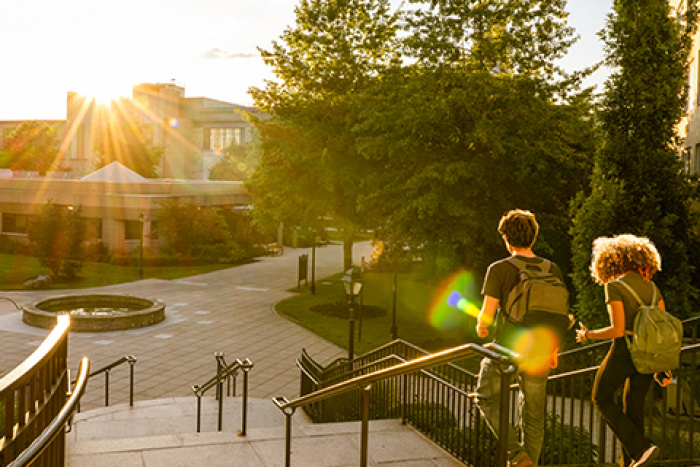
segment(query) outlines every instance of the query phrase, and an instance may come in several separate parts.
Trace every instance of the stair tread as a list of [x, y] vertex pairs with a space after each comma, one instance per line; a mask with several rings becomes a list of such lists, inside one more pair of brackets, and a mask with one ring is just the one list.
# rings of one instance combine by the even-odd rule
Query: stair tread
[[[249, 400], [248, 422], [253, 422], [256, 418], [250, 414], [268, 416], [267, 422], [274, 422], [273, 426], [248, 426], [246, 436], [239, 436], [236, 431], [240, 426], [240, 419], [232, 420], [230, 430], [219, 432], [211, 430], [196, 434], [195, 415], [188, 407], [197, 403], [195, 398], [174, 398], [138, 403], [134, 407], [120, 406], [97, 409], [76, 415], [75, 426], [67, 439], [67, 463], [69, 467], [125, 465], [164, 466], [170, 467], [199, 465], [216, 466], [238, 465], [248, 467], [282, 465], [284, 460], [285, 432], [285, 419], [273, 420], [275, 411], [282, 413], [268, 400]], [[358, 465], [360, 453], [360, 422], [313, 424], [298, 411], [292, 418], [292, 465], [335, 467]], [[457, 466], [462, 465], [419, 433], [397, 420], [372, 420], [370, 424], [370, 465], [435, 466]], [[224, 414], [234, 413], [234, 400], [226, 399]], [[179, 432], [158, 432], [158, 428], [187, 428]], [[216, 429], [215, 415], [210, 412], [212, 425], [206, 428]], [[203, 400], [202, 406], [208, 409], [213, 402]], [[187, 421], [179, 425], [172, 420]], [[274, 409], [268, 413], [267, 403]]]

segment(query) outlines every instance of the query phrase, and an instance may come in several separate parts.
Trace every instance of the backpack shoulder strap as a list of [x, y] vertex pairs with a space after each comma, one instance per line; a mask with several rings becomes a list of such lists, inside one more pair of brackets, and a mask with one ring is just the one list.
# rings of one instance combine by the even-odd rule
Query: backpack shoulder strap
[[[631, 286], [621, 279], [617, 279], [613, 282], [616, 282], [624, 286], [630, 293], [633, 297], [638, 302], [639, 306], [644, 306], [646, 305], [641, 299], [637, 293]], [[653, 297], [652, 298], [651, 305], [655, 304], [656, 293], [656, 289], [655, 284], [651, 283], [654, 287]]]
[[533, 266], [539, 269], [543, 272], [549, 272], [551, 268], [551, 261], [541, 257], [542, 261], [540, 264], [535, 264], [524, 261], [523, 260], [513, 256], [512, 256], [507, 259], [508, 262], [512, 264], [520, 271], [528, 268], [528, 266]]

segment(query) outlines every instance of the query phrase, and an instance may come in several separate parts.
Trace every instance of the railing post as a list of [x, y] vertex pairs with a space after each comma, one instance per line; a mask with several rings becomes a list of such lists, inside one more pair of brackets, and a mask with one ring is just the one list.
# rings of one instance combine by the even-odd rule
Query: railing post
[[134, 405], [134, 366], [136, 362], [136, 358], [130, 355], [131, 356], [127, 356], [127, 360], [129, 364], [130, 380], [130, 394], [129, 405], [132, 406]]
[[250, 370], [253, 366], [252, 362], [248, 359], [245, 359], [245, 361], [237, 360], [238, 365], [243, 371], [243, 379], [242, 422], [242, 426], [239, 432], [239, 436], [246, 436], [247, 422], [248, 391], [248, 375]]
[[217, 383], [217, 392], [219, 396], [218, 401], [218, 431], [222, 431], [223, 417], [223, 403], [224, 399], [223, 394], [223, 376], [220, 376]]
[[501, 467], [506, 467], [508, 460], [508, 438], [510, 426], [510, 389], [511, 377], [515, 370], [514, 366], [509, 366], [506, 368], [501, 368], [500, 389], [499, 425], [499, 429], [496, 456], [496, 466]]
[[199, 392], [199, 386], [195, 386], [192, 388], [196, 391], [195, 392], [197, 399], [197, 409], [196, 426], [196, 430], [198, 434], [201, 430], [201, 395]]
[[282, 406], [289, 401], [284, 397], [274, 397], [273, 401], [282, 411], [286, 417], [285, 428], [285, 467], [291, 467], [291, 444], [292, 422], [291, 418], [297, 408], [283, 408]]
[[369, 418], [369, 413], [370, 393], [372, 385], [362, 388], [362, 411], [361, 434], [361, 456], [360, 463], [361, 467], [367, 467], [368, 457], [368, 440]]
[[[222, 368], [222, 360], [224, 356], [224, 352], [215, 352], [214, 355], [217, 365], [216, 373], [217, 375], [221, 372]], [[219, 400], [222, 396], [221, 390], [219, 385], [217, 385], [216, 392], [216, 400]]]
[[109, 375], [110, 371], [109, 369], [105, 371], [105, 407], [109, 407]]

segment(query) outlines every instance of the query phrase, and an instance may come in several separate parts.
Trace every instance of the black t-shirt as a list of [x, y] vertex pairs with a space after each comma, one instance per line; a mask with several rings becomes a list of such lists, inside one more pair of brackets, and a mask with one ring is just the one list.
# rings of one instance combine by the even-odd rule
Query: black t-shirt
[[[509, 348], [516, 350], [516, 342], [525, 330], [526, 333], [530, 328], [525, 322], [529, 317], [531, 321], [539, 322], [542, 327], [549, 327], [560, 340], [563, 335], [569, 327], [569, 318], [542, 312], [537, 316], [530, 316], [529, 312], [523, 323], [517, 324], [503, 318], [503, 312], [499, 309], [499, 318], [496, 326], [494, 338], [496, 342]], [[499, 308], [503, 306], [511, 290], [518, 285], [520, 280], [518, 267], [505, 258], [493, 263], [488, 267], [482, 289], [482, 295], [487, 295], [499, 300]], [[538, 257], [527, 257], [516, 255], [516, 258], [528, 264], [541, 265], [545, 259]], [[550, 261], [551, 265], [549, 271], [564, 281], [563, 275], [560, 269], [555, 263]]]
[[[487, 270], [482, 289], [482, 295], [487, 295], [497, 299], [503, 304], [508, 296], [509, 292], [519, 283], [519, 277], [518, 268], [508, 260], [510, 258], [504, 258], [491, 264]], [[528, 257], [515, 255], [516, 258], [530, 264], [537, 265], [541, 265], [545, 259], [538, 257]], [[563, 281], [564, 279], [560, 269], [554, 262], [551, 262], [550, 272], [556, 275]]]

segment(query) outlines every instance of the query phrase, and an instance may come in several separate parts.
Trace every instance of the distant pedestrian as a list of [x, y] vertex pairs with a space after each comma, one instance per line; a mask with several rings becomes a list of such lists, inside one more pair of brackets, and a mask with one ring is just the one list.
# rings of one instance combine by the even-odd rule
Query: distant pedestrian
[[[644, 303], [650, 303], [656, 287], [651, 279], [656, 272], [661, 270], [661, 258], [652, 242], [645, 238], [627, 234], [613, 237], [600, 237], [594, 241], [591, 267], [592, 278], [604, 286], [606, 307], [609, 315], [610, 326], [589, 331], [582, 322], [576, 333], [577, 342], [612, 339], [612, 344], [596, 375], [592, 392], [592, 400], [623, 447], [622, 467], [639, 467], [648, 465], [659, 455], [659, 448], [644, 435], [644, 402], [653, 378], [652, 374], [640, 374], [634, 366], [625, 337], [625, 333], [632, 335], [633, 323], [639, 304], [625, 286], [617, 281], [623, 281], [635, 291]], [[623, 386], [623, 408], [615, 404], [614, 395]], [[661, 309], [666, 309], [661, 293], [657, 291], [658, 305]]]

